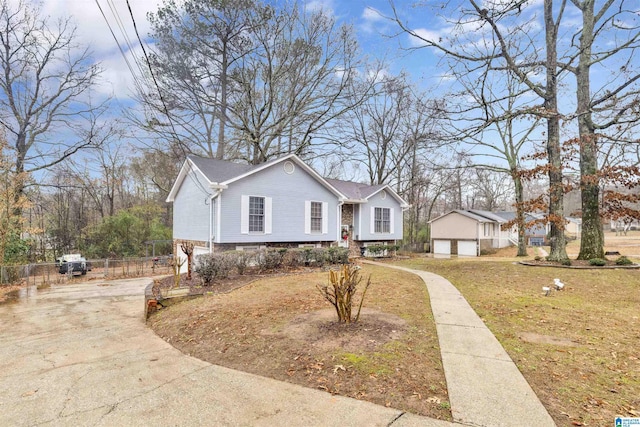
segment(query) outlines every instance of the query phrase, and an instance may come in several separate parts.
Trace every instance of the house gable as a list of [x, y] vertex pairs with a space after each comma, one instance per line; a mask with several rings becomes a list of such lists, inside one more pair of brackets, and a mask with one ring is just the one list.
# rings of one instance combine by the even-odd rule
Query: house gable
[[[317, 179], [316, 175], [308, 172], [308, 167], [300, 167], [296, 161], [294, 169], [285, 162], [271, 162], [266, 166], [223, 183], [227, 187], [220, 195], [220, 221], [222, 225], [216, 241], [220, 243], [281, 242], [307, 242], [336, 241], [338, 237], [338, 208], [340, 201], [339, 192]], [[249, 201], [252, 197], [264, 200], [264, 231], [255, 233], [249, 229]], [[319, 229], [312, 230], [310, 217], [312, 204], [317, 207], [316, 212], [321, 216]]]
[[458, 211], [452, 211], [431, 221], [431, 239], [478, 239], [478, 223], [490, 222], [486, 218], [482, 218], [472, 214], [470, 215], [464, 212]]

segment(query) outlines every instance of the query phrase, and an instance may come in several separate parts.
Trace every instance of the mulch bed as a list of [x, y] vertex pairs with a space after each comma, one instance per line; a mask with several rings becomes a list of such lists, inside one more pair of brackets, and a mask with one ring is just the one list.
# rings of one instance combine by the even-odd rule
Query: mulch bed
[[[316, 271], [328, 271], [329, 267], [316, 268], [312, 267], [301, 267], [296, 269], [284, 270], [281, 272], [261, 272], [257, 269], [249, 269], [244, 275], [233, 275], [224, 279], [215, 278], [215, 282], [209, 285], [205, 285], [200, 277], [195, 273], [192, 274], [192, 279], [189, 280], [186, 273], [182, 274], [180, 280], [178, 289], [189, 289], [188, 295], [221, 294], [227, 293], [251, 283], [259, 279], [281, 275], [304, 274]], [[154, 285], [152, 290], [154, 297], [162, 297], [167, 295], [169, 291], [174, 289], [174, 276], [170, 276], [160, 279], [154, 280]]]

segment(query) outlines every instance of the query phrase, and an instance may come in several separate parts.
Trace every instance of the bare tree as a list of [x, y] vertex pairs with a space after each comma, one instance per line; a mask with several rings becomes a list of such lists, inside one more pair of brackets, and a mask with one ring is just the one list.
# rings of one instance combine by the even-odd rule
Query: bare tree
[[[638, 97], [640, 93], [640, 68], [634, 59], [636, 50], [640, 47], [640, 25], [634, 23], [637, 18], [637, 2], [608, 0], [599, 4], [598, 10], [594, 0], [571, 0], [572, 4], [579, 10], [582, 20], [581, 30], [575, 34], [572, 45], [576, 49], [573, 57], [577, 59], [577, 65], [570, 68], [576, 78], [577, 119], [579, 132], [581, 191], [583, 225], [579, 259], [604, 258], [604, 238], [601, 220], [599, 187], [598, 142], [603, 138], [598, 134], [624, 123], [637, 122], [640, 118], [638, 107]], [[601, 69], [614, 69], [613, 78], [606, 79], [594, 90], [591, 75], [595, 66]]]
[[[540, 46], [532, 35], [532, 24], [536, 16], [522, 14], [526, 10], [527, 0], [512, 0], [496, 2], [480, 2], [476, 0], [463, 0], [456, 2], [443, 2], [433, 7], [443, 7], [445, 11], [459, 14], [454, 20], [452, 33], [441, 39], [432, 38], [406, 25], [392, 3], [394, 20], [403, 31], [423, 42], [423, 46], [438, 49], [459, 66], [472, 74], [483, 69], [512, 73], [533, 93], [542, 100], [541, 105], [531, 107], [529, 112], [547, 120], [546, 146], [548, 160], [549, 192], [549, 219], [551, 223], [551, 248], [550, 259], [560, 261], [567, 259], [564, 227], [562, 165], [560, 138], [560, 114], [558, 110], [558, 77], [564, 70], [557, 60], [558, 32], [567, 0], [544, 0], [544, 58], [539, 57]], [[537, 78], [542, 70], [546, 77], [542, 82]], [[451, 18], [444, 17], [449, 23]]]
[[[7, 137], [13, 147], [15, 173], [29, 173], [49, 168], [84, 148], [97, 145], [92, 132], [94, 121], [90, 114], [98, 109], [86, 100], [99, 75], [100, 71], [91, 58], [89, 51], [78, 46], [75, 27], [68, 20], [60, 20], [53, 24], [46, 18], [40, 18], [40, 11], [21, 1], [13, 8], [13, 2], [0, 0], [0, 124], [6, 131]], [[23, 194], [25, 184], [17, 182], [17, 195]], [[89, 123], [88, 131], [83, 116]]]
[[[405, 141], [403, 130], [404, 119], [410, 115], [413, 108], [414, 100], [405, 75], [384, 77], [376, 86], [375, 94], [357, 107], [348, 112], [342, 128], [341, 135], [346, 139], [343, 143], [353, 155], [351, 160], [362, 164], [367, 173], [370, 184], [379, 184], [388, 183], [390, 177], [395, 177], [394, 173], [400, 170], [401, 163], [411, 148], [409, 141]], [[377, 77], [368, 77], [374, 79]]]
[[[351, 27], [337, 25], [334, 19], [321, 10], [306, 11], [296, 3], [272, 5], [250, 0], [209, 0], [204, 2], [188, 1], [179, 6], [169, 0], [157, 13], [150, 16], [157, 44], [152, 63], [157, 71], [160, 94], [144, 96], [145, 105], [155, 114], [139, 125], [178, 142], [182, 150], [212, 157], [240, 158], [255, 164], [286, 153], [309, 154], [313, 138], [331, 122], [350, 108], [360, 99], [351, 97], [347, 90], [360, 64], [358, 46]], [[159, 120], [158, 111], [168, 115], [169, 120]]]
[[357, 70], [362, 64], [359, 56], [358, 45], [351, 27], [337, 25], [334, 18], [321, 10], [306, 12], [296, 4], [276, 9], [271, 6], [263, 6], [251, 15], [254, 20], [250, 53], [242, 57], [238, 66], [231, 73], [231, 78], [238, 89], [229, 111], [230, 120], [238, 138], [239, 154], [255, 165], [285, 153], [308, 154], [311, 150], [312, 140], [323, 128], [362, 101], [369, 94], [366, 89], [354, 96], [349, 91]]
[[[468, 155], [474, 155], [476, 165], [480, 168], [477, 172], [477, 181], [488, 207], [495, 205], [490, 200], [496, 195], [491, 193], [499, 187], [483, 185], [491, 183], [487, 171], [503, 173], [511, 179], [512, 183], [501, 187], [514, 191], [516, 215], [514, 222], [518, 230], [518, 256], [527, 256], [525, 233], [526, 227], [526, 207], [524, 196], [524, 169], [521, 162], [524, 155], [533, 153], [534, 143], [532, 136], [537, 129], [540, 118], [530, 119], [530, 107], [519, 100], [530, 90], [520, 83], [513, 74], [496, 73], [485, 69], [481, 75], [481, 85], [475, 75], [471, 76], [467, 73], [461, 74], [454, 70], [457, 81], [463, 88], [459, 97], [464, 100], [464, 104], [458, 107], [450, 126], [453, 131], [451, 138], [461, 140], [465, 143], [464, 149]], [[464, 123], [464, 127], [456, 126], [457, 121]]]

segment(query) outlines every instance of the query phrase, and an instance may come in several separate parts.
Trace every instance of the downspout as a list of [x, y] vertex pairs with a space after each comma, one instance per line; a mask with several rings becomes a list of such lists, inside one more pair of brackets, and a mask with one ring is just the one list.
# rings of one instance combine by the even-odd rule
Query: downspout
[[209, 254], [213, 253], [213, 242], [214, 238], [213, 231], [213, 205], [214, 199], [218, 197], [222, 191], [221, 189], [217, 189], [215, 193], [210, 196], [209, 203]]
[[344, 205], [344, 201], [340, 200], [338, 203], [337, 208], [337, 235], [336, 233], [337, 238], [336, 240], [338, 245], [340, 244], [342, 228], [342, 206]]

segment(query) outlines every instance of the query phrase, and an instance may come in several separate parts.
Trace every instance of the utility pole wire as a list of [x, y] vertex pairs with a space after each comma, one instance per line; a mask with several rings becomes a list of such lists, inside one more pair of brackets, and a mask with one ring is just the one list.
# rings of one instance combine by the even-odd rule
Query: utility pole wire
[[[170, 115], [160, 88], [151, 65], [150, 60], [145, 47], [140, 36], [137, 26], [130, 4], [129, 0], [126, 0], [127, 7], [133, 24], [134, 30], [138, 40], [143, 52], [145, 60], [149, 69], [152, 79], [157, 90], [164, 110], [164, 112], [168, 119], [172, 130], [177, 140], [178, 138], [178, 134], [176, 130]], [[187, 154], [185, 149], [183, 145], [179, 144], [185, 158]]]

